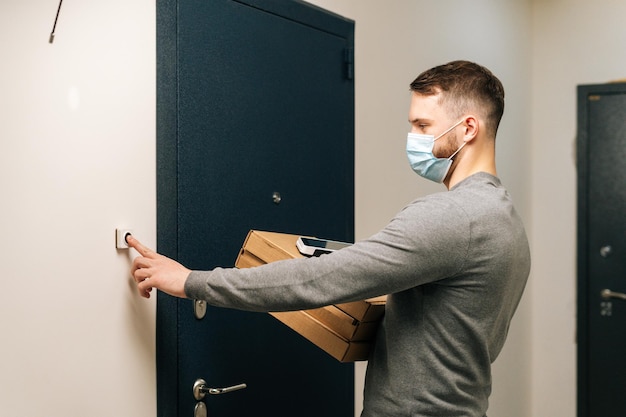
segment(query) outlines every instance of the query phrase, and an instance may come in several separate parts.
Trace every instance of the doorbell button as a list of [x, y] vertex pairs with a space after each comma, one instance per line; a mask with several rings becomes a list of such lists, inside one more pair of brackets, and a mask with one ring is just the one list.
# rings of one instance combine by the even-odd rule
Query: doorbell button
[[127, 240], [126, 240], [129, 235], [132, 235], [132, 230], [128, 229], [125, 229], [120, 228], [116, 229], [116, 249], [127, 249], [129, 248]]

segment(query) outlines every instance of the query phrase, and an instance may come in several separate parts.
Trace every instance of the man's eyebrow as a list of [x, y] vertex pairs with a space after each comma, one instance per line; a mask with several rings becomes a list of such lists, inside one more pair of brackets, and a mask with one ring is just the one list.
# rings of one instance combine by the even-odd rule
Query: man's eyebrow
[[427, 119], [419, 117], [414, 119], [409, 119], [409, 123], [413, 124], [417, 124], [421, 122], [424, 123], [431, 123], [432, 121], [431, 119]]

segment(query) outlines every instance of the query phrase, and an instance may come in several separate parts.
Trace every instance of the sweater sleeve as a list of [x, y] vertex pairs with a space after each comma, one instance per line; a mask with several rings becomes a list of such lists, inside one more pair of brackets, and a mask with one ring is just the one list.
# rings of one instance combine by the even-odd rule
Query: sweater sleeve
[[381, 295], [395, 293], [423, 284], [452, 276], [462, 268], [466, 257], [470, 238], [469, 222], [463, 211], [445, 199], [430, 198], [426, 200], [417, 200], [403, 210], [382, 230], [368, 239], [360, 241], [347, 248], [318, 257], [280, 261], [252, 268], [217, 268], [211, 271], [192, 271], [185, 284], [185, 293], [189, 298], [206, 300], [210, 305], [253, 311], [285, 311], [315, 308], [331, 304], [360, 300]]

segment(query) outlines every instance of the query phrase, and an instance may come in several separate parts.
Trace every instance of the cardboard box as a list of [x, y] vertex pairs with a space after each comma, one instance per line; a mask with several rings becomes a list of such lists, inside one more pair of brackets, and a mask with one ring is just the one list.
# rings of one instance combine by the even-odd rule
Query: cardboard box
[[354, 302], [341, 304], [337, 304], [337, 307], [349, 315], [362, 322], [368, 322], [380, 320], [384, 314], [386, 302], [386, 296], [377, 297], [369, 299], [364, 302]]
[[266, 263], [282, 260], [303, 257], [297, 249], [296, 242], [299, 236], [272, 232], [252, 230], [248, 233], [243, 245], [241, 256], [245, 253], [251, 254]]
[[371, 346], [368, 341], [351, 341], [342, 337], [321, 322], [308, 314], [308, 311], [297, 311], [293, 312], [269, 313], [277, 319], [297, 332], [335, 358], [341, 362], [352, 362], [356, 361], [367, 360]]
[[310, 310], [306, 310], [308, 314], [347, 340], [354, 341], [366, 341], [373, 340], [378, 327], [379, 321], [361, 322], [348, 314], [336, 306], [332, 305], [321, 308]]
[[239, 255], [235, 264], [237, 268], [246, 268], [258, 266], [265, 264], [261, 259], [255, 256], [246, 250], [242, 249]]
[[[297, 332], [341, 362], [349, 362], [363, 360], [367, 360], [370, 348], [375, 336], [377, 327], [384, 313], [386, 296], [365, 300], [328, 306], [317, 309], [302, 311], [269, 313], [274, 317]], [[280, 233], [251, 230], [246, 238], [235, 264], [239, 268], [253, 267], [276, 261], [304, 257], [297, 249], [296, 242], [299, 236]]]

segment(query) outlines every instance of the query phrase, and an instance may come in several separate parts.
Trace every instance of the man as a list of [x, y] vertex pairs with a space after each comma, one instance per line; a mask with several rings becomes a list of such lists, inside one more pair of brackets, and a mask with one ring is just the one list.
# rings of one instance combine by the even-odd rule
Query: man
[[495, 164], [495, 137], [504, 107], [504, 90], [499, 80], [487, 69], [468, 61], [456, 61], [424, 71], [411, 85], [409, 120], [411, 127], [407, 140], [407, 156], [414, 171], [423, 177], [445, 184], [448, 190], [415, 200], [405, 208], [380, 232], [347, 248], [321, 257], [284, 261], [242, 270], [217, 268], [212, 271], [191, 271], [174, 261], [153, 252], [131, 237], [128, 243], [142, 255], [133, 262], [132, 272], [141, 295], [148, 297], [153, 287], [175, 296], [202, 299], [215, 306], [257, 311], [306, 309], [389, 294], [386, 309], [368, 365], [365, 384], [363, 417], [399, 416], [485, 416], [491, 389], [491, 365], [503, 346], [511, 319], [521, 297], [530, 269], [529, 248], [523, 225], [497, 175]]

